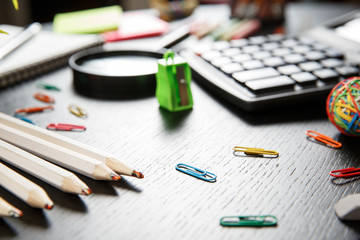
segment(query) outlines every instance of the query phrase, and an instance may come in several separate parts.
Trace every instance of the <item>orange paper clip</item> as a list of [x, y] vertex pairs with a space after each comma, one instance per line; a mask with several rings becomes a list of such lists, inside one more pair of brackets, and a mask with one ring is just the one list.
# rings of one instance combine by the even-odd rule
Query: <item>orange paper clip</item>
[[357, 168], [352, 167], [348, 168], [336, 170], [331, 171], [330, 174], [331, 176], [339, 178], [344, 178], [355, 177], [360, 176], [360, 168]]
[[324, 135], [312, 130], [309, 130], [305, 132], [308, 136], [316, 140], [334, 148], [338, 148], [342, 147], [342, 145], [341, 143], [334, 140], [332, 138], [325, 135]]
[[55, 103], [55, 102], [54, 98], [51, 97], [47, 95], [40, 93], [35, 93], [34, 95], [34, 99], [35, 98], [40, 101], [47, 103]]
[[15, 113], [28, 113], [41, 112], [47, 109], [51, 109], [52, 110], [54, 109], [52, 105], [48, 105], [50, 106], [39, 107], [23, 108], [15, 110]]
[[69, 124], [59, 123], [51, 123], [47, 125], [47, 129], [54, 130], [71, 131], [85, 131], [86, 129], [86, 127], [85, 126]]

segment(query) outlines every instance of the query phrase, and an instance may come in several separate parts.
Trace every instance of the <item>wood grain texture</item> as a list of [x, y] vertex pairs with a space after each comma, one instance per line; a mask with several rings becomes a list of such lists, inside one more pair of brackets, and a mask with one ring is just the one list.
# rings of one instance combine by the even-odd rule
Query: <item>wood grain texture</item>
[[[161, 109], [155, 97], [131, 100], [99, 100], [84, 97], [73, 91], [71, 69], [65, 68], [36, 79], [44, 80], [61, 88], [60, 92], [45, 91], [56, 99], [54, 111], [26, 115], [44, 129], [49, 122], [60, 122], [84, 125], [88, 128], [85, 132], [58, 132], [66, 136], [109, 152], [144, 174], [144, 179], [125, 177], [119, 182], [96, 181], [83, 176], [78, 176], [95, 192], [89, 196], [81, 196], [66, 194], [39, 180], [33, 178], [20, 170], [16, 170], [44, 188], [56, 205], [51, 211], [34, 210], [0, 187], [0, 196], [25, 213], [21, 219], [0, 219], [0, 238], [9, 239], [170, 239], [358, 239], [360, 235], [359, 222], [342, 222], [336, 217], [333, 206], [339, 199], [349, 194], [360, 192], [358, 181], [333, 180], [329, 175], [329, 170], [360, 165], [360, 140], [340, 135], [327, 119], [323, 105], [291, 110], [277, 110], [266, 113], [254, 114], [243, 112], [211, 96], [193, 81], [192, 88], [194, 107], [190, 112], [170, 113]], [[31, 96], [36, 92], [35, 81], [31, 80], [0, 92], [0, 111], [11, 115], [16, 108], [42, 105]], [[255, 215], [272, 214], [279, 219], [278, 226], [266, 228], [227, 228], [219, 225], [220, 217], [228, 215]], [[233, 155], [232, 148], [237, 145], [263, 148], [279, 151], [280, 157], [274, 158], [238, 157]], [[216, 183], [205, 182], [174, 170], [177, 163], [185, 163], [217, 174]], [[321, 132], [342, 142], [344, 148], [335, 150], [307, 140], [304, 132], [309, 129]], [[88, 119], [80, 119], [68, 112], [67, 105], [75, 103], [89, 111]]]

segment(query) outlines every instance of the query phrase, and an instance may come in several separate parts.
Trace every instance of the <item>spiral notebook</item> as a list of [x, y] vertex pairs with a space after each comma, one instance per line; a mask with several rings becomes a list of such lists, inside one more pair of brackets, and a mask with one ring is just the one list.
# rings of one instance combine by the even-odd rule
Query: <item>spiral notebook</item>
[[[24, 81], [29, 79], [51, 71], [66, 65], [70, 56], [76, 52], [84, 49], [101, 45], [103, 42], [99, 35], [77, 34], [60, 34], [45, 30], [41, 30], [41, 31], [16, 49], [7, 56], [0, 60], [0, 88], [4, 88], [19, 82]], [[24, 29], [21, 27], [10, 25], [0, 25], [0, 29], [1, 29], [9, 33], [10, 35], [0, 34], [0, 48], [20, 32]]]

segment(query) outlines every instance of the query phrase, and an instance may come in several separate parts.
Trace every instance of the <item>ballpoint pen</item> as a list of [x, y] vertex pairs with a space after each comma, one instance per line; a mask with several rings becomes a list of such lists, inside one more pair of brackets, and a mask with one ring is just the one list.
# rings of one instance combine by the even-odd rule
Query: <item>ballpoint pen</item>
[[18, 47], [25, 43], [27, 41], [42, 30], [42, 26], [39, 22], [34, 22], [27, 27], [17, 35], [0, 48], [0, 60], [2, 59], [13, 51]]

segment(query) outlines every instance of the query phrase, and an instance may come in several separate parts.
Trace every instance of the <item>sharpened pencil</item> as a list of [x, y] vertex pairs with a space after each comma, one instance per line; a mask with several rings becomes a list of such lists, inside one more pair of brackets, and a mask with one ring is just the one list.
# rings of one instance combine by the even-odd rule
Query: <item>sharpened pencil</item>
[[145, 176], [140, 172], [136, 171], [131, 167], [125, 164], [114, 156], [113, 155], [96, 148], [90, 146], [66, 137], [54, 132], [49, 131], [38, 126], [32, 125], [11, 116], [7, 115], [3, 113], [0, 113], [0, 123], [18, 129], [18, 130], [28, 134], [33, 135], [44, 140], [63, 147], [97, 160], [101, 161], [113, 170], [118, 173], [124, 175], [133, 176], [138, 178], [142, 178]]
[[94, 179], [97, 180], [119, 180], [121, 177], [108, 167], [102, 162], [97, 160], [73, 151], [39, 138], [35, 135], [31, 135], [0, 123], [0, 138], [27, 151], [28, 151], [58, 165], [74, 171]]
[[55, 165], [47, 161], [36, 156], [17, 147], [2, 140], [0, 140], [0, 158], [5, 161], [14, 166], [36, 177], [65, 192], [76, 194], [82, 194], [86, 195], [91, 194], [91, 191], [87, 185], [83, 182], [73, 173]]
[[13, 170], [0, 163], [0, 184], [6, 189], [31, 206], [37, 208], [41, 208], [50, 209], [53, 207], [53, 203], [45, 191], [41, 187], [19, 174]]
[[2, 198], [0, 196], [0, 217], [12, 217], [16, 218], [21, 216], [23, 215], [22, 211], [13, 206], [6, 201]]

